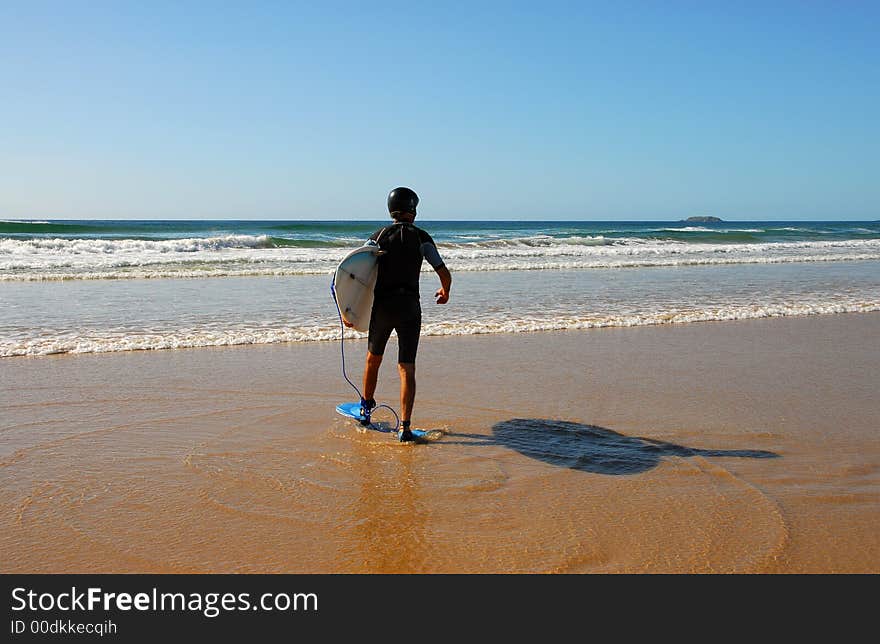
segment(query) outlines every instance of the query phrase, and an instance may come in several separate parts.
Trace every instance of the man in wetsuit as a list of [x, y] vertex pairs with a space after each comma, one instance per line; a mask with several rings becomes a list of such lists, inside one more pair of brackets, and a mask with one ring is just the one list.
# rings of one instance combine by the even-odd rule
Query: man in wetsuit
[[362, 413], [367, 418], [376, 405], [374, 398], [378, 374], [386, 344], [393, 329], [398, 333], [398, 368], [400, 379], [401, 428], [398, 435], [399, 441], [412, 441], [411, 418], [416, 389], [415, 362], [421, 327], [421, 310], [419, 298], [419, 278], [423, 259], [427, 260], [439, 277], [442, 286], [435, 294], [437, 304], [447, 304], [450, 295], [451, 275], [441, 258], [434, 242], [428, 233], [413, 224], [419, 199], [415, 192], [408, 188], [402, 187], [392, 190], [388, 197], [388, 209], [394, 223], [375, 232], [367, 243], [378, 246], [384, 252], [378, 259], [379, 267], [369, 328], [368, 348], [363, 386]]

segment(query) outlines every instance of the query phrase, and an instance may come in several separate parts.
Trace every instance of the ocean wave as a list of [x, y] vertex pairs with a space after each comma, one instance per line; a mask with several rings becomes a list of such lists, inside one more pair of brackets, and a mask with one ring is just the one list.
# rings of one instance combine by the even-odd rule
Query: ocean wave
[[642, 231], [640, 232], [686, 232], [711, 233], [723, 235], [730, 233], [764, 233], [771, 229], [763, 228], [729, 228], [725, 227], [711, 228], [700, 226], [685, 226], [683, 227], [667, 227]]
[[[711, 250], [736, 252], [742, 250], [757, 251], [782, 247], [842, 248], [863, 245], [880, 245], [880, 239], [794, 240], [754, 241], [753, 236], [759, 229], [739, 228], [722, 231], [690, 227], [659, 229], [670, 232], [703, 232], [719, 235], [731, 234], [732, 241], [712, 238], [695, 241], [649, 236], [653, 231], [640, 231], [640, 236], [609, 236], [601, 234], [581, 235], [551, 235], [541, 234], [515, 237], [460, 235], [454, 240], [437, 243], [441, 250], [471, 251], [523, 249], [538, 249], [543, 253], [567, 253], [624, 252], [619, 247], [632, 247], [637, 252], [653, 252], [659, 247], [665, 250], [676, 246], [683, 252], [700, 252]], [[219, 253], [239, 249], [264, 251], [274, 249], [337, 250], [356, 247], [363, 241], [354, 236], [337, 237], [322, 235], [303, 237], [284, 237], [265, 235], [228, 234], [210, 237], [190, 237], [159, 239], [141, 237], [117, 239], [46, 237], [24, 239], [0, 236], [0, 258], [18, 256], [26, 257], [47, 256], [163, 255], [204, 253]], [[857, 234], [871, 233], [866, 229], [852, 229]], [[614, 247], [602, 252], [602, 247]]]
[[98, 270], [86, 272], [65, 272], [61, 271], [47, 272], [17, 272], [4, 274], [0, 268], [0, 282], [44, 282], [90, 280], [165, 279], [186, 279], [209, 278], [242, 277], [299, 276], [331, 274], [331, 266], [321, 268], [286, 266], [275, 268], [237, 268], [231, 267], [213, 268], [209, 264], [198, 268], [176, 267], [151, 267], [147, 268], [135, 267], [128, 269], [122, 268], [115, 270]]
[[[474, 272], [609, 269], [732, 265], [741, 264], [777, 264], [880, 260], [880, 246], [862, 249], [850, 248], [835, 252], [809, 253], [805, 249], [762, 253], [737, 253], [726, 249], [701, 252], [683, 252], [675, 248], [666, 254], [658, 250], [590, 255], [559, 249], [553, 253], [537, 253], [522, 249], [491, 253], [442, 251], [445, 261], [455, 271]], [[103, 262], [84, 265], [70, 261], [60, 260], [49, 265], [24, 261], [0, 261], [0, 282], [137, 279], [318, 275], [332, 273], [341, 257], [338, 253], [326, 253], [322, 258], [309, 254], [292, 255], [279, 252], [270, 256], [244, 256], [211, 257], [185, 262], [170, 257], [163, 261], [159, 258], [126, 260], [116, 256]], [[430, 272], [430, 268], [424, 264], [422, 272]]]
[[[700, 309], [662, 310], [648, 313], [582, 317], [564, 316], [510, 318], [499, 321], [470, 320], [425, 324], [422, 329], [423, 336], [456, 336], [486, 334], [584, 330], [598, 328], [646, 326], [703, 322], [846, 313], [860, 313], [880, 311], [880, 301], [836, 301], [712, 307]], [[0, 340], [0, 357], [37, 356], [60, 354], [106, 353], [115, 352], [325, 341], [338, 340], [340, 331], [336, 325], [269, 329], [261, 327], [220, 330], [206, 328], [156, 333], [142, 332], [46, 336], [24, 339]], [[346, 330], [345, 336], [350, 339], [365, 338], [364, 334]]]
[[581, 236], [575, 235], [560, 237], [556, 237], [548, 235], [534, 235], [526, 237], [496, 238], [462, 242], [451, 242], [439, 243], [439, 248], [464, 249], [494, 249], [517, 248], [548, 248], [564, 246], [598, 246], [633, 243], [640, 243], [647, 241], [636, 238], [626, 238], [610, 239], [600, 235], [589, 235]]
[[30, 254], [45, 253], [53, 254], [62, 253], [67, 255], [96, 254], [103, 255], [117, 253], [126, 254], [147, 252], [158, 253], [189, 253], [201, 251], [216, 251], [232, 248], [273, 248], [274, 244], [269, 236], [233, 235], [215, 237], [171, 239], [165, 240], [133, 239], [80, 239], [46, 238], [22, 240], [16, 239], [0, 239], [0, 255]]
[[[146, 240], [64, 240], [58, 239], [0, 240], [0, 281], [68, 280], [324, 274], [331, 272], [353, 244], [344, 246], [279, 246], [268, 236], [229, 235], [221, 237], [156, 241]], [[440, 244], [441, 254], [453, 270], [468, 271], [531, 270], [554, 270], [744, 264], [880, 260], [880, 239], [751, 243], [745, 244], [683, 243], [663, 240], [590, 238], [586, 243], [581, 239], [545, 237], [537, 241], [496, 240], [491, 242]]]
[[[34, 235], [57, 234], [65, 235], [86, 234], [97, 234], [110, 232], [107, 227], [99, 224], [91, 223], [67, 222], [39, 220], [0, 220], [0, 235], [12, 234], [17, 235]], [[137, 227], [128, 227], [129, 231]]]

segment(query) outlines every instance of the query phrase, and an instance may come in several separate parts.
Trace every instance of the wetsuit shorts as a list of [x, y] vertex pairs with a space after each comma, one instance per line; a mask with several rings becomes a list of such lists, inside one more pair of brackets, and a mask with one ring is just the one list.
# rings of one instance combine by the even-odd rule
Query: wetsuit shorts
[[410, 295], [393, 295], [374, 299], [369, 327], [368, 344], [368, 351], [375, 355], [383, 355], [384, 351], [392, 330], [396, 331], [398, 339], [398, 363], [414, 363], [418, 348], [421, 325], [421, 311], [419, 297]]

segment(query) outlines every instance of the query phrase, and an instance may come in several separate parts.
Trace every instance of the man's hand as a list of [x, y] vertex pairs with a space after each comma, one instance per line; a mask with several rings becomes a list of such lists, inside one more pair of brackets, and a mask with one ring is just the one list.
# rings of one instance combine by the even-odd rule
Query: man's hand
[[437, 298], [436, 303], [439, 304], [446, 304], [449, 299], [449, 294], [447, 290], [443, 288], [441, 288], [436, 291], [435, 296]]
[[345, 327], [349, 328], [353, 328], [354, 326], [354, 324], [349, 322], [343, 318], [343, 323]]

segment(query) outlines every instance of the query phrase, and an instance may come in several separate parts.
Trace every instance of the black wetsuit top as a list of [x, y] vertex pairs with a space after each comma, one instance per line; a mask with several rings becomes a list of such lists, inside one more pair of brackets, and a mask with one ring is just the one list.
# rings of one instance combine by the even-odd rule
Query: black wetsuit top
[[397, 222], [376, 232], [370, 237], [385, 253], [378, 258], [379, 270], [373, 296], [378, 298], [394, 295], [402, 295], [419, 296], [419, 280], [423, 258], [427, 260], [436, 269], [443, 264], [434, 242], [428, 233], [411, 223]]
[[378, 257], [379, 270], [374, 292], [374, 299], [369, 328], [368, 349], [373, 355], [383, 355], [392, 331], [396, 331], [398, 338], [398, 363], [414, 363], [418, 348], [421, 324], [421, 309], [419, 299], [419, 282], [422, 260], [426, 259], [436, 269], [444, 264], [433, 240], [428, 233], [410, 223], [399, 222], [375, 232], [369, 239], [386, 252]]

